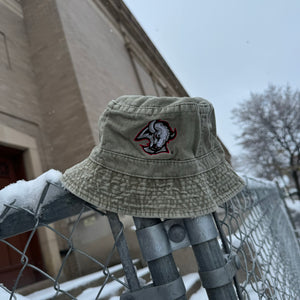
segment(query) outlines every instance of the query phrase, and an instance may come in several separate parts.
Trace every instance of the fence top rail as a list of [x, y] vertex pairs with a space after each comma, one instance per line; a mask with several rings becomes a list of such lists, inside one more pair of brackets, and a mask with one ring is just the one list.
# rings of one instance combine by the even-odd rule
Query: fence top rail
[[38, 218], [39, 220], [39, 226], [52, 223], [59, 220], [79, 214], [83, 208], [87, 211], [94, 208], [86, 202], [72, 194], [62, 187], [60, 183], [55, 183], [47, 182], [42, 193], [36, 208], [33, 210], [29, 208], [19, 206], [14, 204], [14, 200], [11, 204], [5, 204], [5, 208], [0, 217], [0, 239], [4, 239], [30, 230], [34, 228]]
[[[104, 214], [95, 207], [79, 198], [62, 187], [61, 182], [53, 182], [47, 181], [36, 207], [34, 209], [23, 207], [14, 203], [14, 201], [5, 205], [5, 209], [0, 215], [0, 239], [4, 239], [33, 229], [36, 225], [37, 219], [39, 219], [39, 222], [38, 226], [42, 226], [48, 224], [79, 214], [84, 207], [85, 212], [92, 209], [102, 214]], [[245, 192], [246, 188], [248, 192], [265, 190], [263, 191], [267, 193], [269, 189], [278, 192], [275, 183], [270, 182], [249, 177], [242, 175], [246, 183]]]

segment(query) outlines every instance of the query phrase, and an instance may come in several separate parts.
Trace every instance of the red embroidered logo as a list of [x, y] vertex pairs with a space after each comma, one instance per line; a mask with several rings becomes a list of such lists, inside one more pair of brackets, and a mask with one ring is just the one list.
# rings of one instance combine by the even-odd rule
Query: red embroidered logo
[[177, 133], [176, 128], [172, 129], [167, 121], [159, 120], [153, 120], [138, 133], [134, 140], [135, 141], [148, 140], [148, 143], [145, 145], [140, 145], [147, 154], [152, 155], [163, 153], [169, 153], [169, 149], [167, 148], [167, 144], [172, 140], [176, 138]]

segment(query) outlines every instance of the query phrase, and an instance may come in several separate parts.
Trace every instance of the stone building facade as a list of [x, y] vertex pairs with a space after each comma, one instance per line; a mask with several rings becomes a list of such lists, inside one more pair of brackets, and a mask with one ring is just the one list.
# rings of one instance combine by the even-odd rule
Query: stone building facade
[[[97, 123], [99, 116], [110, 100], [125, 94], [148, 94], [160, 96], [187, 96], [187, 93], [129, 10], [121, 0], [0, 0], [0, 188], [21, 178], [31, 179], [52, 168], [62, 171], [87, 157], [93, 147], [98, 141]], [[53, 275], [57, 272], [61, 264], [67, 245], [51, 231], [40, 228], [28, 253], [34, 263]], [[111, 237], [109, 227], [104, 218], [90, 213], [86, 216], [73, 240], [78, 246], [95, 256], [104, 255], [110, 250]], [[10, 286], [11, 282], [20, 266], [7, 247], [0, 245], [0, 281]], [[66, 279], [93, 271], [91, 265], [83, 258], [75, 257], [64, 269]], [[71, 218], [54, 224], [57, 228], [67, 234], [75, 220]], [[43, 278], [33, 272], [27, 275], [23, 285], [31, 284]], [[17, 237], [11, 238], [11, 242], [22, 246], [27, 238], [26, 233]]]
[[[0, 0], [0, 180], [1, 187], [22, 178], [31, 179], [52, 168], [62, 171], [85, 158], [98, 140], [97, 124], [99, 116], [110, 100], [125, 94], [140, 94], [186, 96], [186, 92], [157, 50], [123, 2], [114, 0]], [[28, 251], [29, 259], [52, 275], [57, 273], [67, 247], [66, 243], [60, 240], [51, 231], [41, 228]], [[88, 213], [73, 240], [80, 248], [99, 257], [110, 250], [110, 229], [104, 218]], [[15, 258], [8, 246], [0, 245], [0, 281], [10, 286], [20, 267], [19, 258]], [[64, 269], [66, 279], [92, 271], [93, 267], [84, 258], [74, 257]], [[22, 281], [21, 285], [28, 285], [44, 278], [33, 272], [25, 273], [27, 279]], [[72, 218], [55, 224], [58, 229], [67, 234], [73, 223]], [[26, 233], [10, 239], [10, 242], [22, 248], [28, 237]]]

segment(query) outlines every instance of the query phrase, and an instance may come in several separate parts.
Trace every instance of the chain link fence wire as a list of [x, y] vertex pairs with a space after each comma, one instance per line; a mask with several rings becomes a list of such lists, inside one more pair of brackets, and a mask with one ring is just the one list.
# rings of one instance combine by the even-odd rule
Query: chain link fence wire
[[297, 241], [282, 198], [275, 184], [254, 179], [246, 178], [247, 186], [243, 191], [219, 208], [217, 216], [217, 224], [220, 229], [225, 252], [229, 254], [235, 253], [239, 256], [241, 267], [237, 273], [236, 278], [236, 282], [242, 295], [242, 299], [299, 299], [300, 291], [300, 253], [298, 241]]
[[[0, 238], [0, 242], [11, 248], [19, 257], [22, 266], [19, 271], [18, 276], [15, 278], [13, 286], [10, 290], [1, 283], [0, 288], [6, 291], [10, 295], [9, 300], [13, 299], [17, 299], [16, 292], [19, 287], [20, 281], [26, 268], [30, 268], [41, 274], [44, 279], [50, 280], [53, 284], [53, 294], [50, 299], [78, 299], [67, 290], [62, 288], [61, 280], [63, 276], [63, 271], [71, 255], [78, 254], [83, 256], [95, 264], [98, 270], [102, 272], [101, 280], [98, 285], [100, 285], [99, 290], [95, 299], [102, 299], [101, 295], [106, 285], [112, 281], [120, 283], [116, 288], [117, 291], [121, 289], [128, 289], [128, 285], [122, 274], [119, 279], [111, 272], [109, 267], [112, 257], [116, 251], [116, 245], [121, 234], [124, 228], [122, 227], [113, 244], [108, 256], [101, 261], [91, 256], [84, 251], [75, 247], [73, 241], [73, 237], [80, 222], [84, 216], [85, 212], [92, 210], [101, 215], [105, 214], [87, 203], [77, 198], [61, 188], [61, 186], [48, 183], [41, 196], [38, 204], [34, 210], [18, 206], [13, 203], [9, 204], [5, 204], [5, 209], [0, 218]], [[68, 245], [68, 250], [63, 259], [59, 270], [55, 276], [51, 276], [44, 270], [32, 264], [27, 255], [27, 251], [34, 235], [37, 231], [39, 227], [44, 227], [53, 232]], [[47, 224], [51, 221], [58, 221], [63, 216], [67, 217], [75, 213], [78, 213], [69, 234], [65, 235], [56, 229], [54, 224]], [[32, 229], [23, 249], [19, 249], [2, 237], [18, 234], [27, 230], [25, 229]], [[22, 220], [24, 220], [24, 226], [22, 226]], [[47, 194], [50, 186], [50, 193]], [[49, 213], [56, 215], [49, 216]], [[62, 205], [62, 200], [66, 201]], [[52, 197], [56, 199], [48, 199]], [[68, 210], [72, 211], [71, 214]]]
[[[300, 291], [300, 249], [284, 205], [283, 201], [275, 184], [248, 178], [246, 178], [247, 185], [242, 192], [218, 208], [217, 212], [213, 214], [221, 238], [220, 242], [228, 255], [238, 254], [241, 266], [236, 275], [234, 281], [239, 299], [299, 299]], [[93, 262], [102, 273], [102, 280], [98, 282], [99, 288], [95, 299], [110, 299], [101, 296], [109, 282], [117, 282], [116, 295], [129, 288], [127, 282], [120, 276], [116, 276], [111, 272], [109, 267], [112, 257], [116, 251], [116, 245], [124, 230], [123, 226], [117, 235], [109, 253], [102, 261], [75, 247], [73, 238], [79, 223], [86, 212], [92, 210], [98, 214], [105, 215], [105, 214], [64, 190], [58, 185], [48, 183], [41, 196], [40, 200], [35, 209], [30, 209], [16, 205], [15, 202], [8, 204], [0, 216], [0, 241], [9, 247], [17, 254], [22, 265], [10, 291], [1, 283], [0, 291], [7, 291], [10, 299], [16, 299], [16, 292], [19, 287], [20, 280], [26, 268], [31, 268], [53, 283], [53, 294], [51, 299], [78, 299], [68, 290], [63, 288], [62, 275], [68, 260], [73, 253], [81, 255]], [[27, 254], [28, 247], [39, 227], [45, 227], [67, 243], [68, 249], [64, 256], [59, 270], [55, 276], [51, 276], [44, 270], [32, 264]], [[52, 222], [76, 215], [76, 219], [68, 235], [59, 232]], [[5, 239], [28, 230], [32, 230], [23, 249], [19, 249]]]

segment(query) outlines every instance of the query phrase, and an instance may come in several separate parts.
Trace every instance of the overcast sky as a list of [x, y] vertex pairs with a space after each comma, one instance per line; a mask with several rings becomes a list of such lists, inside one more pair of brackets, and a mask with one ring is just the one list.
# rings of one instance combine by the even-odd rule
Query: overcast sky
[[300, 88], [300, 0], [175, 0], [123, 0], [144, 29], [187, 91], [192, 96], [200, 96], [212, 102], [215, 108], [216, 113], [218, 134], [233, 155], [237, 155], [242, 151], [236, 144], [235, 135], [239, 133], [239, 127], [232, 122], [231, 111], [239, 103], [248, 98], [251, 92], [262, 92], [271, 83], [278, 85], [290, 84], [292, 88]]

